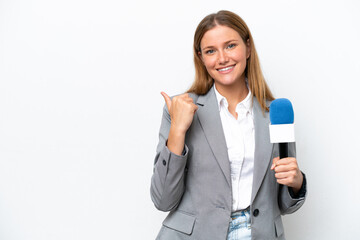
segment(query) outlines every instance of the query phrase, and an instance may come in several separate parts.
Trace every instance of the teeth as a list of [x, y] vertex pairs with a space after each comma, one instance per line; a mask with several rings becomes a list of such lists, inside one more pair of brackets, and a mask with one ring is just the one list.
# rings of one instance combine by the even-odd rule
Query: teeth
[[224, 68], [217, 70], [220, 71], [226, 71], [233, 68], [235, 66], [231, 66], [229, 67]]

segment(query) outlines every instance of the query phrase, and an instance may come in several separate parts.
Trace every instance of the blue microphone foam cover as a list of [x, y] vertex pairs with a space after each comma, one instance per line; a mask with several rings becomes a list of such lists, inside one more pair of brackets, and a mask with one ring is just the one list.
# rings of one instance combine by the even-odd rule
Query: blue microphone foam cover
[[281, 124], [293, 124], [294, 122], [294, 115], [293, 108], [291, 103], [288, 99], [284, 98], [280, 98], [275, 100], [270, 104], [270, 121], [272, 125]]

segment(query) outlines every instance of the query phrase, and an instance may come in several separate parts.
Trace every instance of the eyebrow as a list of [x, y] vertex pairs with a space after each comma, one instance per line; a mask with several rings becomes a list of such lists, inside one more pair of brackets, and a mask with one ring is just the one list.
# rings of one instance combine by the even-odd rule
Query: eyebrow
[[[237, 40], [234, 39], [227, 41], [223, 44], [226, 45], [230, 43], [230, 42], [239, 41]], [[202, 51], [208, 48], [214, 48], [214, 46], [207, 46], [201, 49]]]

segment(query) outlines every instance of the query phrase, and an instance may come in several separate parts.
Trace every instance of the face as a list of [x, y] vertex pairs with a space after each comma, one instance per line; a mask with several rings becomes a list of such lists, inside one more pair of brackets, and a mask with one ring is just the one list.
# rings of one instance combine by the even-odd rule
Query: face
[[216, 85], [225, 87], [232, 86], [237, 83], [244, 81], [245, 77], [246, 60], [250, 55], [250, 48], [249, 41], [245, 44], [239, 34], [234, 30], [226, 26], [217, 25], [217, 26], [206, 32], [203, 37], [200, 43], [201, 52], [199, 54], [209, 74], [214, 80]]

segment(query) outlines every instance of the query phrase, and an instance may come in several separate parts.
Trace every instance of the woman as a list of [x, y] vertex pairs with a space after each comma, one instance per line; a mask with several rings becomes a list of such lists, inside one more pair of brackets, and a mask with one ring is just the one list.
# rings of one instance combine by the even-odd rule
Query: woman
[[[285, 239], [281, 216], [296, 211], [305, 202], [306, 186], [305, 175], [300, 171], [295, 157], [279, 159], [277, 149], [269, 140], [269, 104], [274, 99], [263, 77], [251, 33], [243, 20], [234, 13], [227, 11], [220, 11], [204, 18], [197, 27], [194, 38], [194, 57], [196, 73], [195, 81], [187, 93], [170, 98], [166, 93], [162, 92], [165, 103], [151, 185], [151, 197], [156, 207], [162, 211], [171, 211], [164, 221], [157, 239], [166, 240], [189, 239], [219, 240], [232, 239]], [[291, 145], [289, 152], [290, 156], [295, 156], [295, 146]]]

